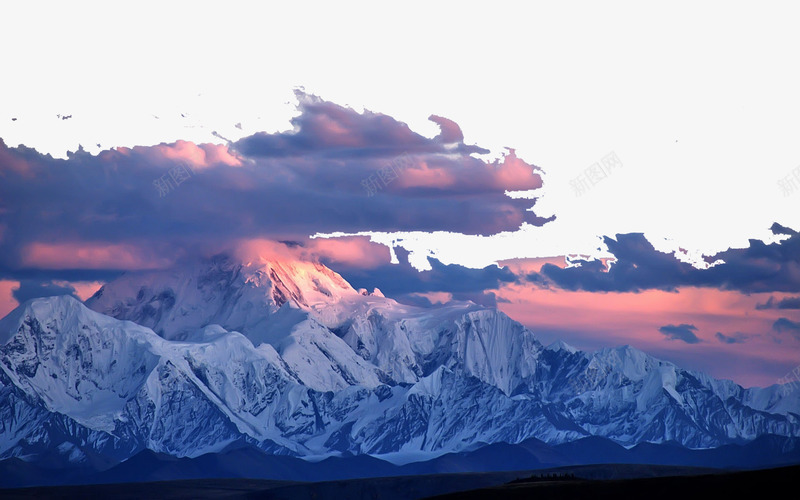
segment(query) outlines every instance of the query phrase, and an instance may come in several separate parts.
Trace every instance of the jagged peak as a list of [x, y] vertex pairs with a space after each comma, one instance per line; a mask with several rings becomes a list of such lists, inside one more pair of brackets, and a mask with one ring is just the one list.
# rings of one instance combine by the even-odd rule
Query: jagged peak
[[578, 349], [568, 344], [562, 340], [559, 340], [552, 343], [545, 348], [546, 350], [555, 351], [564, 351], [573, 354], [579, 352]]
[[209, 258], [196, 258], [180, 262], [168, 270], [128, 272], [103, 286], [86, 304], [93, 310], [121, 319], [127, 319], [151, 328], [165, 338], [180, 339], [211, 323], [220, 323], [225, 329], [241, 331], [247, 335], [248, 330], [263, 329], [268, 318], [284, 306], [310, 311], [317, 307], [338, 303], [345, 298], [359, 295], [341, 276], [317, 261], [283, 254], [253, 255], [247, 261], [237, 255], [219, 254]]
[[[289, 292], [288, 300], [294, 299], [301, 305], [309, 305], [326, 297], [330, 300], [334, 300], [340, 296], [357, 293], [343, 277], [320, 262], [299, 257], [291, 258], [287, 255], [275, 254], [262, 255], [246, 260], [229, 253], [221, 253], [208, 258], [193, 258], [180, 261], [170, 268], [163, 270], [151, 270], [127, 272], [100, 288], [86, 303], [90, 305], [101, 300], [114, 288], [120, 288], [124, 282], [130, 285], [153, 286], [196, 280], [195, 285], [212, 284], [214, 279], [228, 279], [241, 281], [256, 287], [279, 287], [283, 293]], [[123, 292], [130, 292], [134, 290], [119, 290]]]
[[38, 319], [52, 319], [61, 324], [69, 317], [73, 317], [94, 313], [90, 311], [75, 297], [68, 295], [55, 296], [35, 298], [25, 301], [5, 316], [0, 322], [0, 345], [7, 343], [16, 333], [22, 321], [29, 316]]
[[630, 345], [626, 344], [621, 346], [603, 348], [597, 351], [596, 350], [596, 355], [604, 357], [611, 356], [617, 356], [621, 358], [639, 358], [643, 357], [650, 358], [651, 356], [644, 352]]

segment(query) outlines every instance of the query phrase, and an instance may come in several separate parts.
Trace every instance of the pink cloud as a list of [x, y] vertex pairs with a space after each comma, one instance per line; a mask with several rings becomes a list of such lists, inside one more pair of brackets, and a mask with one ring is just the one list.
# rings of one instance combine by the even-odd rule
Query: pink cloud
[[[780, 344], [770, 332], [776, 311], [755, 310], [756, 304], [764, 302], [769, 294], [744, 294], [734, 291], [691, 287], [681, 288], [678, 293], [650, 290], [637, 293], [605, 293], [543, 289], [512, 283], [497, 290], [499, 308], [534, 331], [549, 332], [568, 342], [591, 349], [629, 344], [659, 357], [705, 371], [716, 377], [729, 378], [745, 385], [767, 385], [775, 383], [775, 378], [764, 370], [770, 364], [796, 365], [800, 360], [800, 343], [790, 338], [782, 339]], [[669, 339], [657, 330], [668, 324], [690, 324], [697, 327], [696, 335], [702, 342], [691, 345]], [[740, 332], [748, 336], [745, 343], [727, 344], [718, 341], [716, 332], [728, 335]], [[732, 363], [730, 359], [737, 359], [742, 363]]]
[[85, 301], [101, 288], [106, 283], [101, 281], [54, 281], [54, 284], [66, 287], [71, 287], [75, 290], [75, 294], [82, 300]]
[[385, 115], [366, 110], [362, 113], [356, 113], [353, 109], [324, 101], [316, 96], [299, 93], [297, 95], [301, 109], [308, 112], [307, 115], [293, 121], [296, 127], [301, 128], [310, 133], [319, 146], [338, 148], [342, 147], [351, 148], [370, 147], [389, 144], [415, 144], [422, 139], [405, 124]]
[[510, 259], [497, 262], [500, 267], [507, 267], [516, 275], [523, 275], [535, 272], [540, 272], [543, 265], [546, 264], [551, 264], [563, 268], [566, 266], [565, 257], [561, 256], [556, 256], [552, 257], [530, 258], [524, 258]]
[[437, 138], [441, 142], [448, 144], [463, 142], [463, 133], [459, 125], [455, 122], [449, 119], [435, 115], [431, 115], [428, 119], [438, 124], [441, 131]]
[[19, 155], [13, 153], [0, 138], [0, 177], [4, 177], [7, 169], [25, 178], [31, 178], [34, 174], [31, 164]]
[[364, 237], [347, 237], [331, 239], [319, 238], [311, 240], [307, 247], [309, 252], [316, 256], [328, 259], [333, 262], [359, 268], [374, 268], [390, 262], [390, 253], [388, 247], [370, 241]]
[[195, 168], [201, 169], [221, 164], [228, 166], [242, 166], [241, 161], [235, 156], [231, 154], [227, 146], [212, 144], [197, 144], [196, 143], [180, 140], [170, 144], [161, 144], [150, 147], [137, 146], [133, 148], [136, 152], [148, 156], [152, 156], [156, 155], [172, 161], [183, 161], [189, 163]]
[[342, 122], [342, 113], [333, 112], [329, 114], [321, 114], [316, 116], [314, 120], [307, 125], [312, 131], [317, 133], [321, 143], [327, 146], [344, 147], [358, 147], [366, 145], [364, 139], [355, 135], [350, 133], [353, 128], [346, 120]]
[[124, 269], [134, 270], [163, 268], [169, 265], [172, 261], [166, 258], [156, 256], [150, 251], [146, 251], [131, 244], [111, 244], [99, 242], [81, 242], [47, 243], [36, 242], [26, 246], [21, 253], [21, 262], [23, 266], [38, 268], [61, 269]]
[[301, 256], [302, 249], [288, 246], [282, 243], [267, 239], [254, 238], [238, 241], [233, 251], [235, 256], [245, 262], [256, 262], [260, 259], [275, 261], [280, 261], [295, 260]]
[[229, 166], [242, 166], [242, 162], [239, 158], [232, 154], [230, 150], [227, 146], [215, 144], [200, 144], [199, 146], [205, 153], [206, 165], [223, 164]]
[[0, 318], [4, 317], [15, 308], [19, 306], [19, 302], [13, 297], [13, 291], [19, 288], [20, 284], [18, 281], [8, 280], [0, 280]]
[[455, 186], [458, 179], [453, 170], [440, 165], [438, 166], [433, 162], [429, 162], [418, 158], [415, 165], [403, 171], [398, 180], [397, 187], [406, 188], [424, 187], [443, 188], [447, 188]]
[[350, 267], [365, 268], [374, 268], [390, 261], [389, 249], [385, 246], [373, 243], [364, 237], [345, 237], [347, 238], [327, 239], [321, 238], [309, 240], [304, 246], [291, 246], [268, 239], [249, 239], [238, 242], [234, 251], [236, 256], [246, 261], [254, 261], [260, 258], [275, 260], [293, 260], [298, 259], [315, 261], [323, 259]]
[[498, 159], [491, 164], [496, 169], [492, 177], [496, 187], [500, 189], [504, 189], [512, 191], [537, 189], [542, 187], [542, 178], [537, 174], [533, 173], [537, 168], [527, 163], [517, 156], [514, 149], [508, 148], [508, 154], [504, 155], [501, 163]]
[[429, 300], [433, 304], [445, 304], [453, 300], [453, 294], [448, 292], [426, 292], [422, 293], [409, 294], [413, 296], [423, 297]]
[[497, 192], [534, 190], [542, 187], [542, 178], [537, 172], [538, 168], [517, 157], [513, 148], [501, 159], [488, 163], [469, 156], [456, 163], [447, 157], [424, 156], [412, 156], [413, 165], [401, 171], [397, 180], [391, 184], [389, 188], [415, 188], [419, 187], [443, 189], [471, 193], [493, 191]]

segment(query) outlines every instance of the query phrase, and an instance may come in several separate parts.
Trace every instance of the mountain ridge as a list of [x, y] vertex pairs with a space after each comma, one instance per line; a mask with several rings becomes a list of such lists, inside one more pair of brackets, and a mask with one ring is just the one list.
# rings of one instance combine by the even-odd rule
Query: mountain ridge
[[[675, 366], [627, 346], [586, 353], [560, 342], [544, 348], [531, 331], [498, 310], [460, 301], [428, 309], [404, 305], [382, 295], [355, 290], [337, 274], [318, 263], [241, 262], [220, 257], [165, 273], [132, 273], [106, 285], [84, 305], [69, 296], [31, 299], [0, 321], [0, 410], [5, 414], [0, 434], [0, 458], [25, 457], [33, 461], [53, 454], [66, 465], [119, 461], [145, 450], [183, 458], [218, 452], [239, 441], [264, 452], [316, 460], [343, 455], [370, 455], [400, 464], [466, 451], [479, 444], [518, 443], [534, 438], [552, 447], [596, 435], [626, 447], [675, 441], [685, 448], [712, 448], [751, 441], [766, 434], [800, 437], [800, 405], [796, 398], [782, 396], [779, 386], [747, 389]], [[240, 324], [243, 332], [227, 329], [225, 325]]]

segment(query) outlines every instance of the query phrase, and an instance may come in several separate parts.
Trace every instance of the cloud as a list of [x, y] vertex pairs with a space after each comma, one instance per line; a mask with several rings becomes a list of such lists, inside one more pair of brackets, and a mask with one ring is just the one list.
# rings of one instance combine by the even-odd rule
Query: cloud
[[0, 280], [0, 318], [4, 317], [11, 311], [19, 305], [19, 302], [13, 297], [14, 290], [20, 287], [20, 282], [11, 280]]
[[782, 317], [773, 322], [772, 329], [776, 332], [780, 334], [786, 333], [790, 333], [795, 339], [800, 340], [800, 322], [793, 321], [787, 318]]
[[769, 298], [765, 303], [761, 304], [757, 304], [755, 308], [758, 310], [779, 309], [800, 309], [800, 297], [785, 297], [777, 301], [773, 297], [769, 297]]
[[497, 300], [495, 293], [486, 290], [497, 289], [501, 284], [515, 281], [517, 277], [509, 269], [492, 265], [481, 269], [474, 269], [454, 264], [446, 265], [435, 259], [430, 258], [431, 269], [427, 271], [419, 271], [408, 263], [408, 252], [401, 248], [397, 248], [398, 265], [386, 263], [380, 266], [367, 269], [358, 267], [336, 266], [336, 270], [356, 288], [367, 288], [378, 287], [387, 296], [400, 300], [408, 294], [415, 294], [407, 300], [421, 302], [416, 296], [433, 292], [446, 292], [455, 300], [470, 300], [485, 305], [495, 305]]
[[77, 281], [73, 282], [61, 281], [54, 281], [53, 283], [60, 286], [68, 286], [74, 289], [73, 295], [77, 296], [80, 300], [85, 301], [97, 292], [105, 283], [101, 281]]
[[399, 264], [391, 264], [386, 246], [370, 242], [368, 237], [356, 236], [333, 240], [317, 239], [302, 241], [278, 241], [259, 239], [251, 239], [232, 242], [231, 246], [221, 251], [246, 262], [263, 258], [274, 261], [302, 259], [319, 261], [335, 270], [355, 288], [373, 289], [378, 288], [387, 296], [407, 304], [429, 307], [433, 304], [454, 300], [465, 301], [469, 300], [487, 307], [493, 307], [506, 300], [496, 295], [494, 291], [503, 284], [517, 280], [516, 276], [508, 267], [488, 266], [482, 269], [474, 269], [454, 264], [446, 265], [435, 259], [430, 259], [431, 270], [420, 272], [408, 263], [408, 252], [401, 248], [396, 249]]
[[432, 115], [428, 119], [439, 125], [441, 132], [436, 138], [440, 142], [446, 144], [459, 143], [463, 143], [464, 137], [461, 128], [456, 122], [440, 116]]
[[150, 152], [156, 161], [163, 158], [176, 162], [187, 162], [194, 168], [202, 169], [211, 167], [217, 165], [225, 165], [234, 167], [242, 165], [241, 159], [233, 155], [226, 146], [211, 144], [195, 144], [191, 142], [179, 140], [172, 144], [161, 144], [142, 150], [145, 152]]
[[342, 267], [364, 269], [370, 269], [387, 264], [390, 260], [389, 249], [384, 245], [377, 244], [364, 237], [345, 237], [334, 239], [314, 239], [306, 241], [277, 241], [265, 239], [245, 239], [235, 243], [235, 247], [229, 250], [239, 258], [246, 261], [253, 260], [258, 257], [299, 259], [310, 260], [320, 260], [334, 268]]
[[14, 299], [21, 304], [28, 300], [35, 298], [62, 295], [70, 295], [76, 298], [79, 298], [74, 287], [67, 283], [61, 284], [57, 284], [50, 282], [31, 280], [21, 280], [18, 288], [12, 290], [12, 294]]
[[411, 293], [400, 296], [400, 301], [405, 304], [421, 307], [429, 308], [435, 305], [440, 305], [445, 304], [453, 300], [452, 294], [445, 292], [428, 292], [426, 293]]
[[[292, 131], [254, 134], [228, 146], [187, 142], [108, 149], [94, 156], [81, 149], [59, 160], [23, 146], [9, 148], [0, 140], [0, 278], [21, 279], [36, 269], [114, 271], [162, 267], [193, 252], [214, 253], [225, 242], [253, 239], [302, 240], [315, 233], [374, 231], [446, 231], [486, 235], [519, 228], [523, 223], [542, 225], [553, 219], [539, 217], [531, 210], [537, 199], [511, 198], [504, 193], [510, 190], [535, 190], [542, 186], [541, 169], [520, 159], [512, 149], [496, 161], [485, 161], [471, 155], [488, 151], [463, 142], [463, 134], [455, 122], [432, 115], [442, 132], [434, 138], [423, 137], [390, 116], [368, 111], [361, 112], [300, 93], [297, 117], [292, 120]], [[342, 262], [359, 258], [358, 242], [343, 245], [319, 242], [314, 247], [322, 256]], [[369, 196], [362, 181], [378, 182], [380, 188]], [[103, 280], [109, 277], [95, 274], [82, 279]], [[53, 279], [75, 280], [74, 276], [53, 275]], [[393, 164], [395, 175], [386, 176]]]
[[706, 269], [699, 269], [678, 259], [672, 254], [658, 251], [641, 233], [617, 234], [616, 239], [605, 236], [604, 241], [617, 261], [609, 268], [601, 261], [579, 261], [580, 266], [563, 268], [552, 264], [544, 264], [540, 272], [527, 274], [526, 278], [530, 283], [549, 284], [568, 290], [580, 290], [610, 292], [640, 291], [650, 289], [673, 291], [680, 287], [712, 287], [749, 293], [774, 292], [800, 292], [800, 234], [776, 223], [771, 228], [774, 234], [790, 235], [786, 240], [767, 244], [758, 240], [750, 240], [748, 248], [730, 249], [705, 258], [709, 262], [725, 262]]
[[[393, 295], [392, 298], [403, 304], [427, 308], [437, 306], [452, 301], [470, 301], [478, 305], [489, 308], [496, 308], [498, 303], [503, 300], [493, 292], [465, 292], [452, 294], [445, 292], [430, 292], [421, 294], [415, 293]], [[442, 300], [437, 297], [438, 294], [443, 294], [448, 296], [448, 300]]]
[[732, 344], [743, 343], [747, 340], [749, 336], [745, 334], [740, 332], [736, 332], [730, 335], [725, 335], [720, 332], [716, 332], [715, 336], [720, 342], [728, 344]]
[[[412, 131], [406, 124], [386, 115], [366, 110], [362, 113], [297, 90], [296, 95], [301, 113], [291, 121], [294, 130], [277, 133], [260, 132], [235, 142], [235, 149], [245, 156], [267, 158], [310, 157], [337, 158], [389, 158], [405, 153], [429, 154], [457, 152], [463, 154], [479, 153], [486, 154], [488, 150], [475, 146], [464, 145], [460, 127], [453, 121], [433, 115], [429, 118], [440, 126], [441, 133], [433, 139], [428, 139]], [[448, 147], [455, 144], [455, 148]]]
[[53, 269], [120, 269], [137, 270], [159, 268], [169, 264], [169, 260], [165, 259], [132, 245], [124, 244], [108, 244], [89, 242], [68, 242], [55, 244], [35, 242], [23, 247], [21, 262], [23, 266]]
[[697, 331], [697, 329], [694, 325], [688, 324], [681, 324], [679, 325], [666, 325], [659, 328], [659, 332], [666, 336], [669, 340], [680, 340], [689, 344], [695, 344], [702, 341], [693, 333]]

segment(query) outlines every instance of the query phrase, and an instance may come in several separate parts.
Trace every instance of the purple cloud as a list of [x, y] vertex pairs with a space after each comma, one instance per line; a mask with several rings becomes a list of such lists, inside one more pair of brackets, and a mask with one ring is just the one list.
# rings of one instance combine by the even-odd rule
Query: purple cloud
[[[65, 159], [56, 159], [25, 146], [11, 148], [0, 142], [0, 277], [22, 276], [40, 269], [109, 271], [158, 267], [166, 255], [173, 260], [194, 252], [216, 252], [221, 243], [254, 238], [304, 240], [310, 233], [340, 231], [449, 231], [485, 235], [517, 229], [523, 223], [542, 225], [549, 221], [529, 211], [537, 200], [508, 198], [504, 191], [536, 189], [543, 185], [539, 168], [518, 158], [513, 150], [497, 161], [487, 162], [470, 155], [487, 150], [463, 143], [463, 135], [455, 122], [432, 115], [442, 132], [434, 138], [423, 137], [392, 117], [368, 111], [360, 112], [300, 93], [299, 115], [292, 122], [292, 131], [256, 134], [236, 142], [232, 147], [187, 142], [111, 149], [94, 156], [80, 149]], [[364, 181], [380, 182], [379, 190], [367, 193]], [[53, 267], [54, 256], [58, 256], [60, 266]]]
[[774, 322], [772, 326], [773, 330], [779, 334], [788, 333], [792, 335], [795, 339], [800, 340], [800, 322], [794, 321], [784, 317], [781, 317]]
[[689, 344], [695, 344], [702, 341], [693, 333], [697, 331], [697, 329], [694, 325], [688, 324], [681, 324], [679, 325], [666, 325], [659, 328], [659, 332], [666, 336], [669, 340], [679, 340]]
[[772, 233], [789, 235], [789, 239], [767, 244], [758, 240], [750, 240], [747, 248], [727, 250], [706, 258], [710, 263], [721, 259], [724, 263], [705, 269], [699, 269], [678, 259], [673, 254], [657, 251], [642, 233], [618, 234], [615, 238], [605, 237], [605, 243], [617, 260], [608, 270], [602, 261], [582, 261], [579, 267], [562, 268], [551, 264], [545, 264], [539, 273], [530, 273], [526, 277], [529, 282], [542, 286], [554, 286], [573, 291], [578, 290], [610, 292], [636, 292], [649, 289], [673, 291], [682, 286], [711, 287], [748, 293], [773, 292], [800, 292], [800, 234], [776, 223], [771, 227]]
[[779, 309], [800, 309], [800, 297], [786, 297], [778, 301], [775, 300], [774, 297], [770, 297], [765, 303], [761, 304], [757, 304], [755, 308], [758, 310]]
[[726, 335], [720, 332], [715, 333], [715, 338], [723, 343], [732, 344], [744, 343], [750, 336], [740, 332], [736, 332], [730, 335]]

